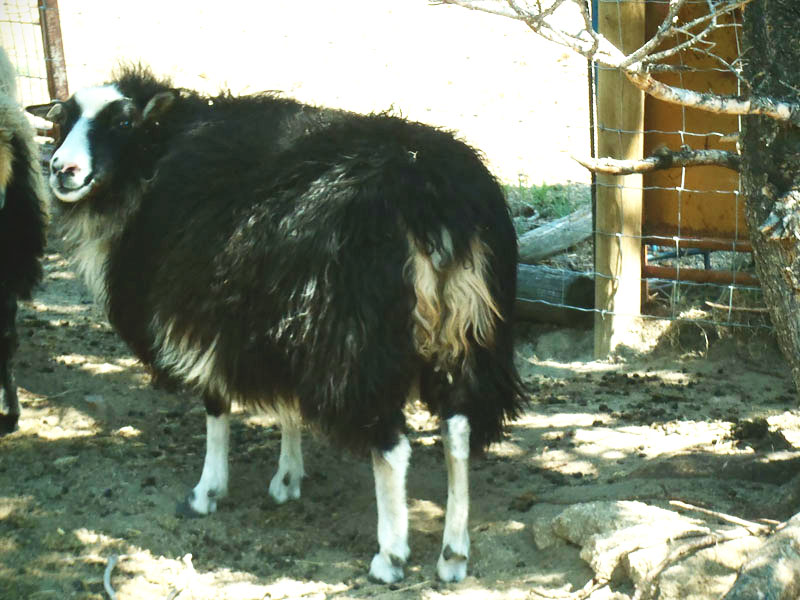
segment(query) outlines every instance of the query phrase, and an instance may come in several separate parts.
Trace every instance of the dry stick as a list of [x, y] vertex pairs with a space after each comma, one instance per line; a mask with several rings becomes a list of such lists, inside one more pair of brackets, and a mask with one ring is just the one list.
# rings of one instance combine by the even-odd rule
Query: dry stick
[[119, 556], [113, 554], [108, 560], [103, 579], [104, 588], [109, 597], [110, 600], [117, 600], [116, 594], [110, 582], [111, 574], [114, 568], [119, 560]]
[[596, 591], [606, 586], [610, 583], [608, 578], [596, 578], [591, 580], [580, 590], [570, 593], [551, 593], [539, 588], [533, 588], [532, 593], [541, 598], [549, 600], [584, 600]]
[[768, 308], [762, 307], [746, 307], [730, 306], [717, 303], [710, 301], [705, 301], [705, 304], [712, 308], [724, 310], [728, 310], [736, 312], [746, 312], [762, 314], [766, 314], [769, 312]]
[[669, 503], [676, 507], [714, 517], [726, 522], [743, 527], [755, 535], [764, 535], [772, 532], [775, 529], [766, 525], [747, 520], [731, 515], [693, 505], [682, 501], [673, 500]]
[[192, 553], [188, 553], [182, 557], [182, 561], [188, 572], [188, 577], [182, 588], [173, 588], [165, 600], [173, 600], [189, 587], [191, 587], [193, 578], [196, 574], [192, 561]]
[[[741, 529], [728, 532], [715, 532], [680, 546], [674, 550], [646, 575], [642, 586], [636, 590], [632, 600], [649, 600], [654, 597], [654, 593], [657, 589], [656, 580], [667, 568], [686, 557], [700, 550], [725, 542], [750, 536], [758, 537], [765, 534], [755, 533], [743, 525]], [[712, 514], [717, 515], [712, 511], [708, 511]]]
[[405, 592], [431, 584], [431, 581], [425, 580], [414, 584], [410, 584], [410, 585], [395, 589], [394, 590], [390, 589], [388, 593], [391, 594], [397, 594]]
[[609, 158], [584, 158], [572, 157], [575, 161], [591, 171], [615, 175], [622, 175], [642, 173], [673, 168], [693, 166], [719, 166], [738, 171], [740, 167], [741, 158], [738, 154], [722, 150], [702, 150], [682, 149], [678, 151], [673, 151], [666, 148], [656, 150], [652, 156], [639, 160], [621, 160]]

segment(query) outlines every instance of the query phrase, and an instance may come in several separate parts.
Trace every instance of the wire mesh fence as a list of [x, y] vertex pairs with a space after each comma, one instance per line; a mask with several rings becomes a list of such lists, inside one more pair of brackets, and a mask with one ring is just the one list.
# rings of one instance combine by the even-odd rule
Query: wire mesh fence
[[5, 50], [18, 72], [18, 101], [24, 105], [42, 103], [49, 101], [48, 81], [45, 50], [40, 17], [42, 8], [37, 0], [3, 0], [0, 16], [0, 44]]
[[[600, 178], [593, 183], [595, 191], [639, 194], [641, 215], [626, 212], [629, 206], [624, 203], [618, 221], [639, 221], [632, 230], [594, 228], [592, 240], [607, 238], [613, 244], [639, 247], [638, 271], [608, 274], [595, 264], [596, 245], [589, 241], [580, 244], [565, 255], [540, 262], [547, 269], [581, 273], [600, 283], [607, 280], [614, 286], [628, 277], [634, 280], [630, 287], [642, 290], [637, 304], [611, 306], [593, 301], [575, 303], [566, 286], [557, 294], [533, 301], [541, 306], [568, 309], [584, 314], [636, 316], [684, 320], [736, 327], [770, 327], [755, 272], [743, 212], [743, 201], [735, 174], [712, 167], [681, 168], [637, 178]], [[646, 99], [643, 120], [635, 128], [597, 115], [592, 126], [592, 140], [617, 138], [606, 146], [623, 148], [637, 137], [645, 156], [661, 147], [734, 148], [732, 137], [739, 128], [735, 117], [720, 121], [699, 110], [676, 108], [667, 115], [659, 100]], [[45, 103], [53, 94], [53, 76], [48, 74], [48, 67], [60, 58], [48, 52], [48, 28], [41, 25], [54, 3], [41, 0], [2, 0], [0, 19], [0, 42], [19, 71], [20, 103], [29, 104]], [[741, 18], [734, 16], [721, 22], [712, 46], [676, 54], [668, 63], [677, 69], [657, 75], [660, 79], [703, 92], [741, 93], [742, 84], [736, 74], [741, 47]], [[646, 12], [641, 39], [648, 39], [672, 3], [668, 0], [592, 0], [592, 11], [595, 18], [601, 9], [617, 12], [616, 31], [603, 33], [615, 44], [628, 35], [625, 9], [636, 5]], [[716, 0], [687, 0], [683, 6], [690, 16], [715, 4]], [[618, 113], [626, 112], [621, 93], [610, 100]], [[596, 67], [588, 69], [595, 85], [607, 69]], [[608, 94], [596, 93], [594, 99], [598, 106], [608, 99]], [[591, 202], [586, 192], [576, 204]], [[566, 276], [564, 287], [573, 280]]]
[[[598, 315], [663, 319], [737, 328], [771, 329], [771, 325], [755, 269], [737, 173], [722, 167], [681, 167], [633, 176], [600, 176], [593, 181], [596, 214], [593, 249], [596, 258], [590, 268], [584, 263], [581, 270], [595, 279], [596, 288], [611, 290], [605, 300], [601, 291], [591, 307], [536, 300], [541, 303]], [[626, 97], [625, 88], [635, 89], [614, 69], [594, 65], [590, 71], [595, 92], [592, 131], [601, 156], [627, 160], [636, 154], [637, 144], [642, 156], [653, 156], [663, 149], [721, 149], [735, 153], [740, 118], [683, 107], [645, 96], [640, 122], [630, 116], [637, 111], [638, 89]], [[664, 61], [664, 68], [652, 68], [657, 80], [679, 88], [723, 95], [740, 95], [746, 90], [738, 72], [741, 52], [741, 13], [734, 12], [721, 17], [703, 43], [675, 54]], [[604, 36], [627, 54], [654, 37], [667, 14], [678, 3], [665, 0], [595, 0], [592, 4], [595, 28], [601, 13], [600, 27]], [[681, 23], [702, 19], [718, 2], [705, 0], [687, 0], [678, 14]], [[689, 41], [693, 33], [678, 26], [668, 49]], [[639, 302], [623, 302], [613, 296], [623, 289], [627, 295], [641, 291]], [[640, 40], [634, 44], [631, 28], [642, 28]], [[664, 46], [651, 49], [655, 53], [663, 51]]]

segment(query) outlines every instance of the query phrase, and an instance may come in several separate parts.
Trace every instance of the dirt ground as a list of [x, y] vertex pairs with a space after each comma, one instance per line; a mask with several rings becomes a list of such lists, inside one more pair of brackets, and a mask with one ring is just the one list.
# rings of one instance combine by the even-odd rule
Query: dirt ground
[[[24, 412], [18, 432], [0, 439], [0, 599], [105, 599], [102, 580], [109, 556], [123, 556], [110, 578], [120, 600], [178, 599], [251, 600], [357, 598], [514, 600], [580, 589], [593, 575], [574, 547], [540, 550], [533, 541], [532, 522], [536, 508], [597, 500], [635, 499], [663, 507], [671, 498], [746, 518], [784, 519], [800, 506], [792, 479], [800, 459], [800, 412], [786, 365], [770, 337], [697, 325], [645, 324], [638, 344], [606, 362], [592, 361], [592, 331], [527, 325], [518, 328], [517, 361], [532, 398], [530, 409], [509, 430], [507, 439], [472, 464], [471, 555], [469, 578], [456, 586], [437, 583], [434, 569], [442, 534], [446, 476], [436, 425], [413, 406], [408, 417], [414, 453], [408, 481], [412, 555], [403, 583], [387, 586], [369, 582], [365, 574], [376, 546], [373, 480], [368, 459], [345, 454], [310, 436], [305, 437], [306, 477], [301, 501], [275, 507], [266, 491], [277, 465], [280, 433], [267, 418], [239, 413], [232, 426], [231, 493], [216, 515], [200, 520], [177, 519], [173, 509], [200, 477], [205, 442], [203, 405], [194, 397], [152, 389], [148, 376], [111, 330], [71, 270], [54, 236], [46, 257], [46, 281], [33, 301], [20, 307], [16, 373]], [[61, 0], [60, 6], [71, 89], [103, 81], [118, 59], [143, 60], [181, 85], [216, 91], [223, 85], [237, 92], [278, 89], [304, 100], [365, 111], [393, 107], [411, 118], [455, 129], [484, 152], [493, 169], [505, 182], [562, 183], [589, 179], [568, 157], [586, 151], [585, 63], [534, 37], [520, 24], [451, 7], [429, 7], [425, 1], [251, 3], [248, 14], [234, 13], [226, 2], [171, 3], [143, 0], [135, 5], [97, 0]], [[620, 585], [617, 598], [629, 598], [631, 591]]]
[[[104, 598], [102, 579], [109, 556], [123, 555], [111, 578], [121, 600], [167, 598], [173, 590], [182, 590], [179, 599], [378, 598], [537, 598], [532, 589], [560, 592], [581, 587], [593, 575], [574, 550], [540, 551], [532, 540], [531, 508], [541, 504], [565, 505], [599, 499], [636, 499], [659, 506], [674, 498], [746, 518], [784, 519], [797, 509], [791, 478], [800, 457], [800, 412], [787, 368], [771, 339], [748, 333], [713, 335], [695, 325], [649, 325], [642, 333], [642, 344], [605, 363], [591, 360], [591, 331], [521, 325], [516, 358], [533, 400], [529, 410], [509, 428], [507, 439], [472, 464], [471, 573], [460, 585], [441, 585], [434, 572], [442, 532], [446, 479], [436, 424], [414, 406], [408, 415], [414, 452], [409, 480], [412, 555], [404, 583], [388, 586], [371, 583], [365, 575], [376, 544], [373, 482], [368, 459], [342, 453], [308, 434], [305, 441], [307, 476], [300, 501], [276, 507], [267, 496], [267, 483], [278, 466], [279, 430], [266, 417], [238, 413], [232, 428], [232, 491], [216, 515], [194, 521], [175, 517], [174, 508], [199, 477], [204, 452], [204, 416], [201, 402], [185, 393], [171, 394], [151, 387], [147, 375], [111, 330], [62, 255], [60, 241], [52, 239], [46, 257], [46, 283], [33, 301], [20, 307], [21, 340], [16, 371], [24, 413], [18, 431], [0, 440], [0, 599]], [[750, 433], [735, 425], [764, 418], [768, 427]]]

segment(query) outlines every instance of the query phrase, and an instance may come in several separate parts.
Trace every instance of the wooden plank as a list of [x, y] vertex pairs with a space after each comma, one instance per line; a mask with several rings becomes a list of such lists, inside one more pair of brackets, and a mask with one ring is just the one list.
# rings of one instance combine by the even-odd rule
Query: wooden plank
[[58, 0], [42, 0], [39, 8], [48, 84], [48, 89], [51, 99], [68, 100], [69, 93], [63, 47], [58, 6]]
[[[625, 341], [641, 311], [641, 286], [642, 175], [615, 176], [598, 175], [595, 221], [595, 309], [595, 357], [604, 358], [617, 346]], [[599, 69], [597, 91], [598, 156], [632, 160], [643, 159], [644, 95], [616, 71]], [[644, 44], [645, 22], [645, 2], [598, 2], [598, 30], [626, 54]]]
[[642, 275], [646, 278], [654, 278], [681, 281], [689, 281], [699, 283], [712, 283], [720, 285], [730, 285], [735, 283], [739, 285], [759, 286], [759, 281], [757, 277], [749, 273], [707, 269], [682, 268], [679, 270], [675, 267], [649, 264], [642, 267]]

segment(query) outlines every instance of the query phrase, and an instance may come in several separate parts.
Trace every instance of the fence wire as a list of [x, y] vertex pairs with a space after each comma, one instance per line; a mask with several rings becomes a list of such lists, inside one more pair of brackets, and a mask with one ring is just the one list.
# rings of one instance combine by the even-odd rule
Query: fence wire
[[2, 11], [0, 11], [0, 44], [6, 51], [18, 74], [18, 101], [23, 105], [44, 103], [50, 100], [47, 73], [47, 58], [45, 53], [41, 23], [41, 11], [45, 9], [37, 0], [2, 0]]
[[[612, 310], [602, 306], [577, 306], [568, 302], [537, 300], [543, 305], [582, 312], [693, 322], [698, 324], [739, 328], [772, 329], [762, 292], [757, 279], [746, 226], [740, 215], [743, 199], [739, 182], [731, 189], [706, 186], [685, 167], [674, 171], [676, 175], [667, 186], [662, 179], [644, 176], [640, 185], [605, 180], [592, 183], [595, 189], [633, 190], [642, 194], [645, 210], [654, 197], [674, 203], [674, 231], [649, 230], [646, 217], [641, 235], [593, 231], [594, 238], [615, 238], [621, 248], [625, 240], [635, 240], [642, 248], [642, 273], [636, 278], [642, 289], [642, 313], [634, 315]], [[696, 110], [678, 106], [678, 120], [662, 123], [650, 119], [642, 130], [617, 127], [594, 116], [592, 136], [617, 135], [622, 149], [632, 136], [643, 136], [645, 149], [655, 147], [653, 140], [666, 140], [669, 148], [676, 151], [683, 148], [704, 149], [709, 142], [730, 143], [740, 128], [741, 117], [735, 131], [715, 129], [713, 118], [698, 117]], [[722, 34], [733, 37], [728, 42], [728, 54], [732, 42], [734, 56], [720, 54], [716, 43], [703, 50], [708, 64], [699, 64], [688, 50], [675, 56], [672, 85], [701, 92], [741, 95], [742, 81], [730, 65], [736, 65], [741, 52], [741, 14], [721, 24]], [[732, 222], [732, 229], [723, 235], [697, 227], [690, 216], [698, 211], [696, 203], [712, 200]], [[595, 0], [593, 8], [596, 14], [599, 5], [616, 5], [619, 14], [617, 35], [606, 31], [606, 37], [612, 41], [622, 40], [625, 23], [620, 8], [626, 4], [644, 4], [649, 12], [659, 4], [664, 15], [670, 0]], [[573, 262], [571, 266], [597, 281], [630, 279], [630, 274], [614, 277], [597, 272], [592, 264], [575, 265], [585, 248], [572, 253]], [[694, 11], [714, 6], [709, 0], [689, 0], [685, 5]], [[588, 71], [593, 75], [595, 92], [598, 73], [609, 69], [596, 65]], [[653, 29], [655, 11], [648, 14], [648, 31]], [[620, 92], [617, 109], [621, 115], [625, 110]], [[698, 88], [697, 79], [706, 76], [705, 87]], [[622, 223], [631, 216], [624, 213], [618, 219]], [[659, 100], [649, 99], [648, 106], [652, 108]], [[567, 298], [568, 290], [564, 286], [561, 298]], [[559, 261], [546, 261], [557, 269]], [[724, 89], [714, 89], [719, 82]]]
[[[656, 192], [673, 194], [677, 205], [677, 230], [667, 235], [650, 233], [634, 236], [594, 232], [595, 236], [615, 236], [621, 245], [623, 237], [633, 238], [642, 246], [644, 262], [674, 269], [675, 277], [639, 276], [638, 280], [643, 289], [643, 314], [645, 318], [671, 319], [720, 326], [765, 328], [770, 326], [760, 288], [753, 284], [754, 274], [752, 254], [741, 251], [748, 238], [744, 225], [737, 221], [732, 237], [721, 239], [700, 234], [685, 225], [686, 204], [697, 201], [693, 196], [719, 196], [729, 198], [731, 209], [736, 216], [742, 199], [740, 189], [701, 189], [691, 184], [687, 168], [682, 168], [676, 184], [669, 186], [645, 182], [638, 186], [597, 182], [594, 187], [641, 191], [646, 204], [648, 195]], [[47, 69], [48, 57], [43, 43], [41, 21], [46, 4], [40, 0], [3, 0], [0, 15], [0, 43], [18, 69], [19, 100], [23, 105], [43, 103], [49, 100]], [[682, 108], [678, 126], [651, 125], [635, 131], [595, 120], [591, 135], [616, 134], [622, 141], [625, 136], [660, 136], [675, 140], [675, 144], [701, 148], [710, 139], [719, 141], [730, 137], [731, 132], [700, 126], [688, 117], [688, 110]], [[587, 241], [567, 258], [571, 270], [578, 270], [597, 281], [607, 276], [595, 272], [591, 259], [592, 243]], [[690, 76], [706, 75], [710, 78], [731, 72], [720, 64], [700, 65], [685, 62], [682, 53], [678, 58], [680, 85]], [[610, 312], [604, 307], [580, 305], [566, 301], [570, 294], [565, 287], [559, 296], [534, 301], [551, 307], [604, 315]], [[594, 0], [594, 6], [635, 4], [667, 8], [671, 0]], [[698, 271], [723, 273], [731, 280], [702, 282], [687, 278], [687, 273], [695, 277]], [[725, 25], [726, 30], [733, 32], [737, 48], [740, 52], [741, 24], [736, 21]], [[686, 6], [708, 7], [710, 0], [687, 0]], [[557, 269], [564, 269], [562, 261], [545, 261]], [[588, 71], [596, 77], [605, 67], [595, 66]], [[737, 91], [741, 92], [741, 83], [737, 80]], [[621, 28], [616, 38], [623, 39]]]

